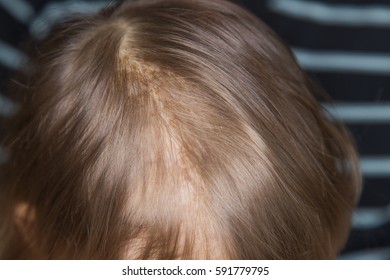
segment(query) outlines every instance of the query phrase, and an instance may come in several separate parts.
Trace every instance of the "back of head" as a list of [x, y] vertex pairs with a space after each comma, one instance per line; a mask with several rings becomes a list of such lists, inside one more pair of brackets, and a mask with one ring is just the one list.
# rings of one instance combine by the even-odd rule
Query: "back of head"
[[264, 24], [240, 7], [226, 1], [190, 0], [143, 0], [126, 1], [90, 17], [84, 16], [66, 23], [55, 29], [34, 61], [18, 126], [10, 134], [7, 144], [11, 153], [10, 161], [1, 171], [6, 178], [2, 191], [2, 235], [5, 242], [2, 250], [3, 258], [196, 259], [282, 259], [333, 258], [345, 240], [353, 207], [356, 202], [359, 184], [354, 150], [343, 128], [332, 124], [324, 114], [313, 96], [310, 82], [296, 64], [289, 51]]

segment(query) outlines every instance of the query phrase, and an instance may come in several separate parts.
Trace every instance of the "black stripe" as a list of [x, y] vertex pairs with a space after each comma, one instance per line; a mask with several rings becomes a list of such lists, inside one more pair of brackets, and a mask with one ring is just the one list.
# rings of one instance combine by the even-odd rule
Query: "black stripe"
[[390, 204], [390, 178], [364, 178], [362, 195], [359, 203], [359, 207], [384, 207]]
[[27, 37], [28, 33], [28, 27], [25, 25], [21, 23], [14, 18], [7, 12], [4, 9], [0, 8], [0, 40], [2, 40], [12, 45], [19, 45], [19, 43]]
[[386, 53], [390, 52], [390, 35], [389, 37], [390, 28], [359, 27], [333, 26], [317, 24], [313, 22], [288, 18], [275, 14], [270, 18], [265, 18], [266, 23], [282, 38], [291, 46], [313, 49], [329, 50], [377, 52]]
[[354, 124], [352, 125], [347, 125], [350, 131], [355, 140], [358, 147], [359, 153], [364, 156], [377, 156], [390, 155], [390, 124], [380, 124], [374, 125], [370, 124], [366, 124], [358, 125]]
[[310, 73], [313, 78], [323, 87], [335, 102], [377, 102], [390, 101], [390, 72], [389, 76], [367, 75], [343, 73], [334, 73], [319, 72], [315, 73]]
[[352, 230], [350, 237], [345, 248], [342, 253], [345, 253], [349, 251], [353, 251], [370, 248], [371, 249], [382, 247], [386, 247], [390, 246], [390, 238], [389, 240], [390, 232], [390, 223], [388, 223], [378, 228], [367, 230]]

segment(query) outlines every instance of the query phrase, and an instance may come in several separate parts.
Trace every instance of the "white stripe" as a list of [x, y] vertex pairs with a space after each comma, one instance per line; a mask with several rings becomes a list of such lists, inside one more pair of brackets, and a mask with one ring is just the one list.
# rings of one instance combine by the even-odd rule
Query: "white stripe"
[[347, 123], [368, 123], [373, 124], [388, 123], [390, 126], [390, 103], [377, 103], [379, 104], [371, 103], [339, 103], [337, 104], [322, 104], [322, 105], [328, 113], [336, 119], [340, 120]]
[[34, 9], [32, 5], [26, 1], [24, 0], [0, 0], [0, 6], [1, 6], [6, 10], [15, 18], [19, 21], [26, 24], [31, 20], [34, 15]]
[[306, 70], [314, 71], [341, 72], [358, 73], [371, 74], [390, 75], [390, 54], [376, 53], [347, 52], [335, 51], [316, 51], [297, 48], [293, 48], [293, 52], [299, 64]]
[[53, 25], [60, 22], [65, 18], [72, 14], [89, 13], [94, 13], [107, 6], [113, 0], [103, 0], [101, 1], [85, 2], [81, 1], [75, 2], [55, 2], [47, 4], [39, 15], [33, 21], [30, 26], [30, 33], [36, 38], [42, 39], [47, 35]]
[[0, 115], [5, 116], [9, 116], [16, 112], [17, 108], [16, 104], [15, 104], [10, 100], [4, 96], [0, 94]]
[[21, 52], [20, 51], [4, 42], [0, 41], [0, 64], [13, 70], [21, 69], [26, 66], [27, 61], [28, 61], [26, 56]]
[[357, 209], [353, 215], [352, 224], [353, 229], [360, 230], [366, 230], [376, 228], [384, 225], [390, 222], [390, 205], [382, 207], [370, 208], [362, 207]]
[[372, 157], [365, 156], [360, 159], [360, 166], [361, 172], [364, 177], [390, 177], [390, 157], [383, 156], [379, 157], [380, 156], [376, 157], [372, 156]]
[[268, 0], [267, 4], [270, 10], [280, 14], [286, 15], [290, 17], [314, 22], [322, 24], [334, 25], [357, 26], [365, 26], [386, 27], [390, 27], [390, 7], [377, 5], [362, 5], [358, 6], [352, 5], [334, 4], [330, 4], [298, 0]]

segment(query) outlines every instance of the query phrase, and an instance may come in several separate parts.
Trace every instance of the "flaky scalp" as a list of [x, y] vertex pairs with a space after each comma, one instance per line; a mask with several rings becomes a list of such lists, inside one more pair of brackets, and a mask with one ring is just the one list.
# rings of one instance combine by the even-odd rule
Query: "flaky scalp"
[[243, 9], [227, 1], [189, 0], [144, 0], [124, 2], [92, 16], [77, 18], [58, 27], [38, 51], [25, 94], [25, 100], [17, 127], [10, 133], [7, 143], [11, 153], [11, 159], [1, 170], [4, 181], [1, 192], [1, 239], [4, 245], [0, 253], [3, 258], [154, 259], [302, 259], [333, 258], [344, 242], [349, 228], [349, 220], [359, 192], [360, 185], [354, 148], [343, 128], [331, 123], [315, 100], [311, 83], [297, 65], [290, 52], [263, 23]]

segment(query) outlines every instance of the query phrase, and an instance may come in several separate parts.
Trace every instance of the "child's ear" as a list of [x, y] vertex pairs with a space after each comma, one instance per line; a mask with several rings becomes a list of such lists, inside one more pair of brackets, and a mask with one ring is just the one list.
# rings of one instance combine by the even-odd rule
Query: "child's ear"
[[19, 233], [25, 243], [30, 246], [36, 242], [34, 231], [35, 233], [36, 213], [35, 208], [27, 203], [23, 202], [16, 203], [14, 210], [14, 222]]
[[15, 205], [14, 212], [14, 224], [16, 228], [17, 234], [16, 240], [20, 240], [20, 244], [16, 244], [20, 249], [20, 254], [21, 258], [26, 259], [47, 259], [48, 257], [42, 249], [37, 227], [37, 212], [35, 208], [28, 203], [20, 202]]

